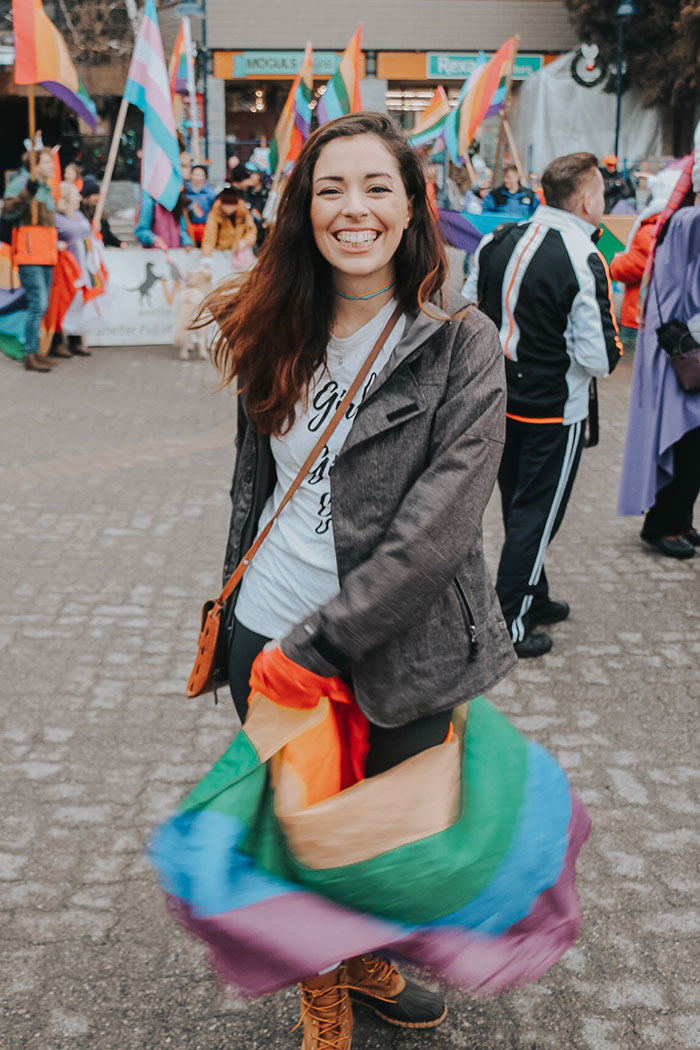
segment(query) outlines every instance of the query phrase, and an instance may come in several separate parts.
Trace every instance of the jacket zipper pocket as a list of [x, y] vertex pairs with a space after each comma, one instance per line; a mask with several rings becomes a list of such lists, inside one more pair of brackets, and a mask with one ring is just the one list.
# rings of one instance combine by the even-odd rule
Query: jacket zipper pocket
[[472, 662], [476, 659], [478, 644], [475, 621], [465, 592], [459, 580], [456, 577], [454, 581], [460, 603], [463, 608], [463, 611], [470, 641], [470, 649], [468, 658], [468, 662]]

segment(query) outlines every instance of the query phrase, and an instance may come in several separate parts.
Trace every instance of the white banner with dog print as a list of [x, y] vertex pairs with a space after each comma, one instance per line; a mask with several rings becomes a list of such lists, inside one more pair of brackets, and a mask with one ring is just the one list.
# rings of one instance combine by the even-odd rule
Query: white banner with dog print
[[[107, 294], [109, 298], [109, 326], [89, 333], [87, 340], [90, 346], [168, 345], [173, 343], [182, 293], [189, 283], [202, 286], [202, 258], [199, 250], [173, 249], [166, 253], [158, 249], [144, 249], [136, 247], [106, 249], [106, 265], [108, 272]], [[207, 262], [210, 267], [211, 288], [234, 273], [231, 252], [215, 252]], [[208, 284], [205, 267], [204, 291]]]

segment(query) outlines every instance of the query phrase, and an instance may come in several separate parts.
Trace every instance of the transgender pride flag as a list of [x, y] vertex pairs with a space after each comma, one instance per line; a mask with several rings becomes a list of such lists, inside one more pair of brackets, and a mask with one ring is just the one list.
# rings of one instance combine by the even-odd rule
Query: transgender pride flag
[[154, 0], [147, 0], [128, 75], [124, 97], [144, 112], [143, 151], [141, 173], [141, 187], [166, 209], [172, 210], [177, 202], [182, 185], [178, 146], [169, 82]]

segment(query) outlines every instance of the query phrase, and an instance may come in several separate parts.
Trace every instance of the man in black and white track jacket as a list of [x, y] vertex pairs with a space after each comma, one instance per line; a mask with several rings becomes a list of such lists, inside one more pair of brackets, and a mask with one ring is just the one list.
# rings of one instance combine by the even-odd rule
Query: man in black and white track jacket
[[536, 625], [556, 622], [569, 616], [568, 603], [550, 600], [544, 565], [545, 550], [561, 524], [581, 457], [591, 378], [610, 375], [622, 352], [612, 308], [607, 265], [593, 243], [604, 209], [604, 186], [595, 155], [578, 153], [555, 159], [544, 171], [542, 183], [547, 203], [528, 222], [504, 225], [482, 240], [462, 294], [476, 302], [498, 327], [506, 361], [508, 394], [506, 441], [499, 479], [506, 536], [495, 586], [519, 657], [539, 656], [551, 650], [551, 637], [531, 630]]

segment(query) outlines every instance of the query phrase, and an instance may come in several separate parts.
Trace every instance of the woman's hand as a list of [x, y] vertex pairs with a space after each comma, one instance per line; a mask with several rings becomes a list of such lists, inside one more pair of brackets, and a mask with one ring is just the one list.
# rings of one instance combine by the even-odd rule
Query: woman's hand
[[153, 240], [153, 247], [157, 248], [161, 250], [167, 250], [167, 246], [163, 238], [158, 235], [154, 235]]
[[263, 648], [263, 652], [272, 652], [275, 650], [280, 648], [280, 644], [279, 639], [273, 639], [265, 644]]

